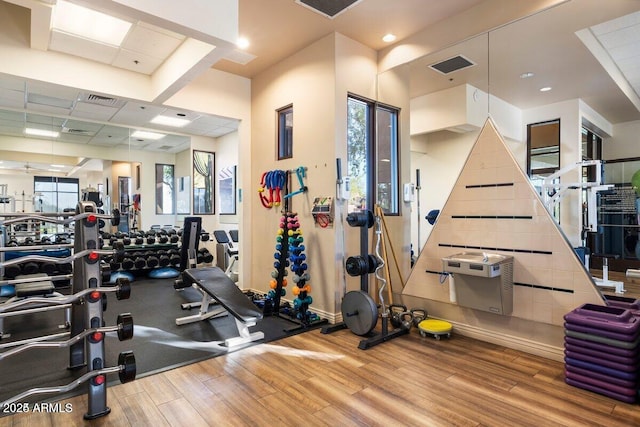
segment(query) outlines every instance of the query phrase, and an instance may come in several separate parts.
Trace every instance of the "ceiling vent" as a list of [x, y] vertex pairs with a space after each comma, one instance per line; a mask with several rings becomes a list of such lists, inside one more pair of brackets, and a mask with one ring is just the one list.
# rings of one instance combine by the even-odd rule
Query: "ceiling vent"
[[62, 130], [63, 133], [70, 134], [86, 136], [93, 136], [94, 134], [95, 133], [87, 130], [63, 127]]
[[82, 101], [87, 103], [115, 107], [119, 107], [124, 106], [125, 102], [116, 98], [109, 97], [95, 94], [84, 94], [82, 97]]
[[476, 65], [475, 63], [461, 55], [458, 55], [453, 57], [437, 63], [429, 65], [429, 69], [430, 68], [444, 75], [472, 66]]
[[328, 18], [333, 19], [341, 13], [354, 6], [362, 0], [296, 0], [296, 3], [303, 5]]

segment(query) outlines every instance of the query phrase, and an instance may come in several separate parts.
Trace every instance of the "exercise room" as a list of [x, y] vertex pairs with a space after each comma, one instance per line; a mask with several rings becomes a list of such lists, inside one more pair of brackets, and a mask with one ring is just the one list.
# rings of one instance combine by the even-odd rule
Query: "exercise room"
[[640, 160], [639, 2], [631, 0], [469, 0], [344, 0], [250, 0], [159, 2], [136, 0], [0, 0], [0, 426], [37, 425], [405, 425], [630, 426], [640, 424]]

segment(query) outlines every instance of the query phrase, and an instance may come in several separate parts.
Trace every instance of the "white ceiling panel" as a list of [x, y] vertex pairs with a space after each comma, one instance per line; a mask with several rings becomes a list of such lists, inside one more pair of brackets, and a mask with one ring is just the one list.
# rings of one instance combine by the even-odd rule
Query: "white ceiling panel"
[[0, 74], [0, 88], [18, 91], [24, 92], [25, 88], [25, 84], [26, 84], [24, 80], [16, 77], [4, 74]]
[[[56, 86], [52, 89], [50, 89], [50, 85], [45, 83], [31, 81], [26, 84], [26, 92], [29, 94], [42, 94], [49, 97], [57, 98], [66, 100], [69, 102], [75, 102], [77, 99], [79, 93], [78, 89], [65, 87], [66, 86]], [[20, 91], [25, 91], [24, 86]]]
[[84, 118], [93, 120], [106, 121], [111, 120], [113, 116], [117, 113], [118, 109], [114, 107], [107, 106], [82, 102], [77, 102], [72, 112], [71, 116]]
[[155, 116], [162, 113], [165, 109], [164, 107], [139, 103], [131, 101], [124, 106], [113, 116], [113, 121], [126, 124], [135, 124], [139, 126], [145, 126]]
[[120, 49], [111, 65], [143, 74], [150, 75], [162, 64], [163, 60], [138, 52], [122, 49]]
[[52, 117], [48, 115], [44, 115], [31, 113], [26, 113], [25, 118], [26, 122], [33, 123], [39, 123], [53, 125], [57, 126], [61, 126], [65, 119], [58, 117]]
[[173, 33], [170, 35], [165, 32], [158, 31], [158, 28], [151, 25], [136, 25], [130, 30], [121, 47], [121, 48], [135, 52], [144, 53], [149, 56], [159, 59], [162, 61], [172, 54], [185, 38], [183, 36]]
[[69, 113], [69, 110], [65, 108], [61, 108], [44, 105], [32, 103], [27, 103], [27, 109], [33, 111], [56, 115], [65, 115]]
[[7, 107], [14, 108], [24, 108], [25, 101], [24, 98], [24, 92], [5, 88], [0, 88], [0, 105]]
[[118, 48], [84, 39], [54, 30], [51, 33], [50, 50], [56, 51], [82, 57], [88, 59], [103, 63], [110, 64], [114, 59], [118, 52]]
[[4, 120], [15, 121], [19, 122], [24, 123], [25, 117], [26, 117], [26, 113], [22, 112], [8, 111], [4, 110], [0, 110], [0, 119]]
[[61, 133], [59, 137], [55, 140], [61, 142], [62, 142], [82, 144], [87, 144], [91, 140], [91, 136], [78, 135], [65, 133]]

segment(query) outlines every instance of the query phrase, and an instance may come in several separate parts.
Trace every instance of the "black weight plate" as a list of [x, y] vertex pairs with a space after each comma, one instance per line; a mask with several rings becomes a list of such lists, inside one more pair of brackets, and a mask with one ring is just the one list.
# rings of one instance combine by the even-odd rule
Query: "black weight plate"
[[362, 291], [352, 291], [347, 293], [343, 299], [341, 308], [343, 321], [348, 328], [355, 334], [360, 336], [364, 336], [370, 333], [376, 327], [378, 316], [378, 312], [376, 304], [368, 294]]

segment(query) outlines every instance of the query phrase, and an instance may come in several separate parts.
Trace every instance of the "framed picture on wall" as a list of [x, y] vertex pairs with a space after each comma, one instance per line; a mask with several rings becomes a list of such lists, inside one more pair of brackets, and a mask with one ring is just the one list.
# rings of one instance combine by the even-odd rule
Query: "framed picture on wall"
[[219, 185], [220, 211], [220, 215], [232, 215], [236, 214], [236, 172], [237, 166], [233, 166], [225, 167], [220, 170], [218, 176]]

